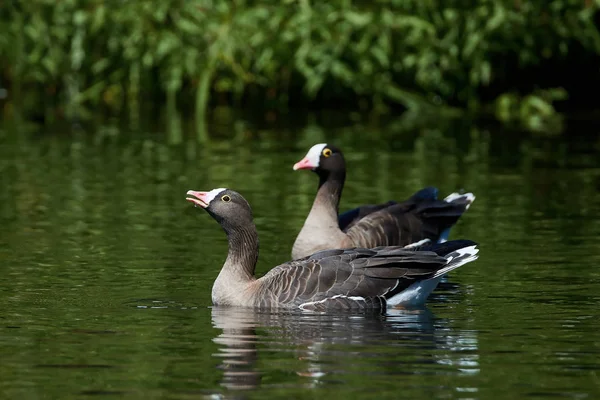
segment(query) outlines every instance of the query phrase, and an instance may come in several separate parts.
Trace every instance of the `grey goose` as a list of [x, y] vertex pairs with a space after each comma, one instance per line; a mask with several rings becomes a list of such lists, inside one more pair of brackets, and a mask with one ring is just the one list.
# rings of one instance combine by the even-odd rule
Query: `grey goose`
[[250, 205], [240, 194], [230, 189], [219, 188], [206, 192], [189, 190], [185, 199], [207, 211], [222, 227], [228, 237], [228, 253], [224, 264], [213, 285], [211, 297], [214, 305], [296, 309], [316, 311], [382, 309], [388, 307], [404, 307], [422, 305], [445, 273], [477, 259], [476, 243], [466, 240], [454, 240], [439, 244], [415, 246], [409, 249], [399, 246], [326, 250], [276, 266], [259, 279], [254, 276], [259, 250], [259, 240]]
[[320, 250], [339, 248], [363, 247], [370, 248], [378, 246], [405, 245], [427, 239], [436, 242], [447, 241], [450, 229], [476, 198], [472, 193], [452, 193], [442, 201], [437, 199], [438, 190], [433, 187], [424, 188], [403, 202], [388, 201], [382, 204], [361, 206], [338, 215], [339, 205], [346, 175], [346, 167], [344, 157], [340, 149], [330, 144], [321, 143], [313, 146], [302, 160], [293, 165], [294, 170], [309, 169], [315, 172], [319, 178], [318, 190], [311, 209], [293, 245], [292, 252], [292, 259], [304, 257]]

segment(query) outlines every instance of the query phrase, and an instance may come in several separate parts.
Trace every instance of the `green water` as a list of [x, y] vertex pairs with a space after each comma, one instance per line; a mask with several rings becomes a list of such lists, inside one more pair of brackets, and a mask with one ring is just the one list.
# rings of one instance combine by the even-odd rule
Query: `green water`
[[[162, 133], [133, 133], [92, 129], [82, 132], [0, 129], [0, 397], [8, 399], [79, 398], [187, 399], [196, 398], [381, 398], [432, 399], [600, 398], [600, 194], [599, 136], [594, 132], [572, 131], [561, 137], [544, 138], [509, 132], [492, 132], [476, 127], [398, 131], [392, 126], [373, 128], [361, 126], [326, 130], [313, 125], [292, 129], [254, 129], [230, 142], [218, 138], [203, 147], [185, 134], [169, 144]], [[261, 240], [259, 274], [288, 259], [292, 243], [311, 204], [317, 182], [313, 173], [291, 169], [312, 144], [329, 140], [345, 150], [349, 171], [342, 201], [343, 210], [362, 203], [402, 199], [425, 185], [437, 185], [442, 196], [461, 188], [474, 192], [478, 198], [450, 235], [480, 242], [480, 259], [451, 274], [422, 310], [379, 316], [258, 313], [210, 307], [210, 288], [225, 258], [226, 239], [218, 224], [203, 211], [185, 202], [185, 192], [226, 186], [241, 192], [252, 204]]]

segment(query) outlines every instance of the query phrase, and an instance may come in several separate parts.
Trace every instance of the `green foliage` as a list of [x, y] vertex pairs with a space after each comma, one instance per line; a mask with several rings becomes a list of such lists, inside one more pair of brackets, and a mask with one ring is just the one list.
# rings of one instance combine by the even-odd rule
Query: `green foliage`
[[[287, 0], [281, 2], [234, 0], [199, 0], [127, 1], [32, 0], [25, 2], [0, 2], [0, 17], [5, 28], [0, 36], [0, 58], [3, 75], [13, 82], [44, 89], [49, 94], [58, 96], [58, 104], [66, 105], [67, 111], [80, 113], [101, 104], [118, 109], [126, 102], [135, 108], [142, 96], [166, 94], [167, 102], [195, 102], [198, 121], [203, 120], [210, 94], [216, 92], [233, 94], [238, 98], [252, 87], [262, 88], [263, 93], [274, 89], [284, 104], [293, 95], [311, 99], [324, 90], [333, 88], [373, 100], [373, 104], [399, 104], [414, 111], [457, 108], [482, 109], [481, 89], [500, 80], [507, 93], [513, 92], [514, 81], [503, 76], [505, 59], [516, 59], [519, 68], [540, 65], [550, 59], [566, 57], [575, 43], [591, 54], [600, 54], [600, 35], [592, 17], [600, 7], [600, 1], [562, 1], [483, 0], [467, 4], [462, 0], [381, 0], [374, 2]], [[521, 112], [499, 117], [502, 121], [517, 120], [527, 125], [531, 113], [543, 119], [555, 114], [552, 102], [555, 96], [520, 96], [503, 95], [495, 104], [518, 103]]]
[[495, 115], [498, 120], [508, 124], [521, 124], [529, 130], [536, 132], [558, 133], [562, 131], [563, 125], [562, 116], [556, 113], [552, 105], [553, 101], [564, 100], [568, 97], [565, 90], [560, 88], [546, 90], [540, 90], [525, 96], [520, 96], [514, 93], [506, 93], [499, 96], [496, 101], [495, 108]]

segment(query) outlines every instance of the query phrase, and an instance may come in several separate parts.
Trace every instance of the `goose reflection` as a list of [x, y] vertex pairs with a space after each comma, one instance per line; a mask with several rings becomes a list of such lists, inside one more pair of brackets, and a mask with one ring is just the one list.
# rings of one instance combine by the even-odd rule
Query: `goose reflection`
[[212, 312], [213, 326], [224, 331], [212, 340], [221, 346], [217, 355], [224, 361], [218, 366], [224, 370], [222, 385], [229, 389], [249, 389], [257, 387], [260, 382], [260, 376], [254, 367], [257, 357], [256, 346], [258, 339], [255, 329], [258, 325], [252, 310], [246, 310], [235, 308], [213, 307]]
[[[454, 365], [454, 359], [437, 350], [455, 351], [457, 343], [477, 343], [458, 332], [454, 332], [444, 320], [436, 319], [426, 307], [413, 310], [390, 310], [384, 315], [374, 313], [358, 314], [326, 314], [291, 312], [272, 312], [215, 306], [211, 309], [213, 326], [223, 331], [213, 341], [222, 346], [215, 356], [221, 359], [219, 367], [224, 371], [221, 384], [228, 389], [239, 390], [255, 388], [261, 385], [262, 367], [257, 366], [259, 348], [263, 358], [273, 360], [267, 367], [274, 367], [274, 363], [282, 364], [281, 368], [287, 368], [291, 365], [298, 377], [305, 377], [309, 379], [300, 383], [305, 387], [316, 386], [334, 378], [334, 374], [359, 367], [363, 364], [376, 362], [378, 370], [384, 373], [392, 373], [399, 368], [410, 368], [408, 364], [402, 367], [403, 352], [418, 353], [418, 364], [433, 364]], [[282, 360], [282, 353], [292, 353], [289, 362]], [[467, 364], [473, 366], [472, 356]], [[273, 352], [278, 353], [278, 357], [272, 357]]]

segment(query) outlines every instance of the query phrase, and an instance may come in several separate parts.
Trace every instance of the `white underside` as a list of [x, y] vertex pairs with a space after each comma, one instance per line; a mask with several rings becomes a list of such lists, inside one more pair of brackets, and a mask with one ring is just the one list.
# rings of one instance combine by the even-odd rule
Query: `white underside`
[[424, 304], [429, 295], [434, 291], [441, 279], [441, 277], [439, 277], [417, 282], [411, 285], [406, 289], [387, 300], [387, 307], [402, 306], [418, 306]]

